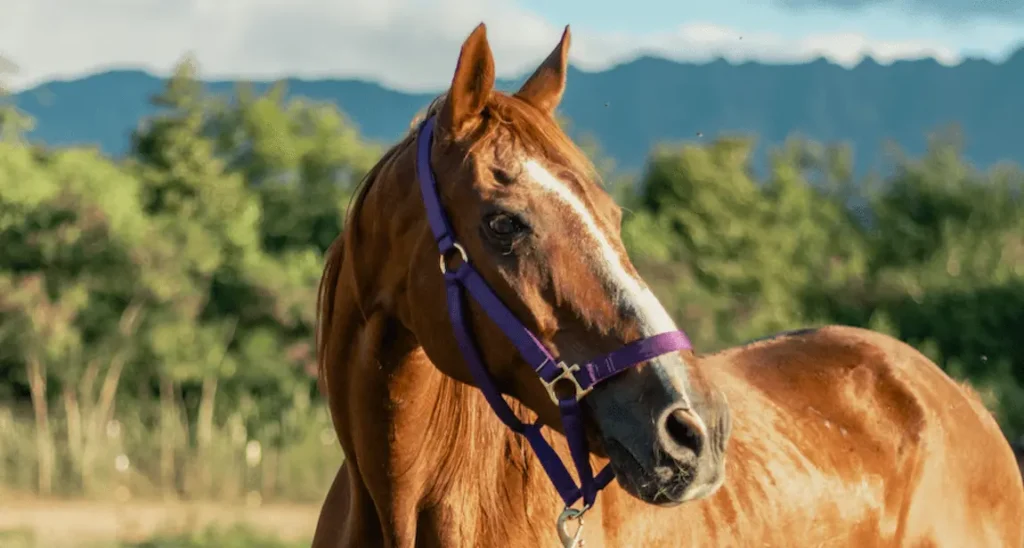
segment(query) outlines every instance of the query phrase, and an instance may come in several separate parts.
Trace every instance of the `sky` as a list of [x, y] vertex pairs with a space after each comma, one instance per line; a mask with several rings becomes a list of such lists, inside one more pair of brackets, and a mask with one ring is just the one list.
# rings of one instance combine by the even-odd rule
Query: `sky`
[[[707, 61], [719, 56], [733, 61], [798, 62], [821, 56], [850, 67], [869, 54], [880, 62], [929, 56], [951, 65], [968, 55], [1000, 61], [1024, 43], [1024, 0], [0, 0], [0, 82], [16, 91], [48, 80], [73, 78], [109, 68], [140, 68], [164, 75], [187, 53], [195, 55], [204, 78], [351, 77], [372, 80], [405, 91], [441, 91], [450, 81], [460, 44], [478, 23], [486, 22], [499, 76], [513, 77], [530, 71], [555, 46], [566, 23], [572, 26], [571, 62], [583, 70], [601, 70], [646, 53], [683, 61]], [[16, 73], [4, 69], [3, 58], [17, 66]]]

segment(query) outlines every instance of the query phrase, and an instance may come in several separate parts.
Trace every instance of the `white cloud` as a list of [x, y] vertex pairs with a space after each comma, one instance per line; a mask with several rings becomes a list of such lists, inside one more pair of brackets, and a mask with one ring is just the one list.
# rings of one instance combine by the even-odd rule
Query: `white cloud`
[[[108, 67], [142, 67], [164, 75], [188, 50], [196, 54], [205, 77], [339, 76], [372, 79], [402, 90], [440, 89], [449, 82], [461, 42], [479, 21], [485, 22], [501, 76], [520, 75], [538, 62], [557, 42], [561, 28], [517, 6], [513, 0], [0, 0], [0, 54], [17, 62], [21, 71], [7, 82], [17, 89], [54, 77], [73, 77]], [[644, 52], [681, 60], [706, 60], [718, 55], [734, 60], [800, 61], [822, 55], [844, 64], [855, 63], [865, 51], [882, 60], [930, 55], [950, 63], [959, 59], [953, 48], [929, 42], [875, 40], [851, 33], [790, 37], [769, 33], [743, 34], [718, 25], [691, 23], [668, 33], [643, 34], [597, 33], [574, 27], [572, 59], [580, 67], [597, 70]]]
[[956, 63], [962, 58], [954, 48], [942, 44], [920, 40], [874, 40], [865, 35], [849, 32], [824, 33], [795, 37], [788, 37], [769, 32], [744, 33], [723, 26], [707, 23], [693, 23], [680, 26], [673, 32], [634, 36], [624, 34], [604, 35], [590, 41], [585, 35], [584, 42], [577, 51], [581, 65], [598, 68], [634, 55], [638, 52], [651, 53], [677, 60], [704, 61], [719, 56], [735, 62], [751, 60], [774, 62], [800, 62], [823, 56], [843, 66], [851, 66], [857, 63], [867, 54], [882, 62], [890, 62], [898, 59], [932, 57], [943, 63]]

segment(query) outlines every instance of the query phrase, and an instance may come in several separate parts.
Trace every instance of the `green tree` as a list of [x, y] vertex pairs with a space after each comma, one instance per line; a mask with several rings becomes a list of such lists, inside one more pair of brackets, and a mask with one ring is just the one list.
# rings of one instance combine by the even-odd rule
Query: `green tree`
[[220, 286], [236, 286], [239, 274], [262, 260], [258, 231], [261, 213], [258, 200], [249, 192], [241, 175], [226, 173], [225, 162], [216, 155], [214, 143], [204, 135], [209, 123], [209, 100], [196, 76], [196, 64], [187, 57], [176, 69], [162, 93], [152, 99], [163, 110], [133, 136], [132, 159], [143, 187], [143, 207], [175, 249], [181, 283], [174, 288], [174, 306], [164, 311], [159, 324], [151, 329], [149, 349], [160, 366], [159, 380], [163, 430], [161, 467], [165, 489], [171, 487], [174, 468], [173, 442], [182, 433], [172, 431], [177, 421], [176, 393], [180, 384], [198, 382], [201, 388], [196, 437], [200, 454], [207, 449], [211, 440], [217, 390], [221, 376], [233, 374], [234, 361], [226, 353], [235, 336], [241, 302], [227, 309], [215, 302]]
[[[139, 203], [137, 182], [94, 151], [72, 150], [40, 155], [24, 144], [0, 143], [0, 247], [5, 251], [0, 275], [5, 287], [4, 325], [8, 336], [2, 341], [8, 363], [24, 365], [36, 415], [41, 474], [52, 474], [53, 459], [45, 445], [52, 442], [49, 425], [48, 396], [60, 392], [68, 416], [68, 446], [81, 474], [83, 462], [89, 458], [89, 440], [112, 412], [113, 399], [125, 363], [127, 340], [134, 334], [138, 315], [148, 295], [141, 283], [150, 247], [158, 237], [152, 233]], [[56, 390], [48, 390], [51, 381], [56, 381]], [[89, 414], [83, 422], [82, 409]]]
[[898, 157], [894, 175], [879, 184], [851, 180], [849, 150], [792, 139], [772, 153], [770, 175], [761, 182], [751, 176], [748, 141], [722, 140], [703, 146], [662, 147], [654, 152], [637, 190], [625, 200], [630, 212], [623, 233], [636, 262], [674, 313], [703, 347], [734, 344], [772, 332], [817, 323], [844, 323], [882, 330], [916, 345], [954, 376], [967, 379], [979, 387], [1011, 436], [1024, 432], [1024, 369], [1016, 367], [1024, 358], [1013, 342], [1024, 327], [1024, 251], [1024, 179], [1019, 168], [1002, 166], [981, 174], [965, 164], [955, 143], [938, 138], [922, 160]]

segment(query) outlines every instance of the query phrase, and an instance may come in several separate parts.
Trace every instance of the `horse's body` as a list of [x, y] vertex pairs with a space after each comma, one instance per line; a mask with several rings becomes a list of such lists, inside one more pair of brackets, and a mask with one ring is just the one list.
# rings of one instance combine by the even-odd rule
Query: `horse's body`
[[[711, 497], [672, 508], [652, 508], [611, 485], [584, 522], [587, 546], [827, 547], [918, 546], [1021, 546], [1024, 542], [1024, 502], [1013, 455], [992, 418], [977, 399], [960, 388], [918, 351], [889, 337], [856, 328], [828, 327], [804, 333], [782, 336], [700, 358], [700, 365], [723, 390], [737, 416], [728, 449], [727, 482]], [[511, 459], [506, 456], [524, 446], [494, 418], [479, 394], [439, 374], [418, 349], [399, 359], [403, 373], [391, 383], [422, 386], [415, 398], [390, 411], [379, 405], [348, 409], [356, 415], [418, 424], [401, 432], [420, 432], [389, 442], [386, 429], [381, 429], [371, 454], [394, 456], [368, 463], [386, 475], [415, 463], [414, 472], [384, 483], [378, 508], [360, 476], [357, 454], [342, 467], [324, 505], [314, 546], [556, 546], [550, 518], [562, 508], [533, 456], [525, 451]], [[428, 496], [413, 494], [443, 476], [453, 483]]]
[[[757, 547], [877, 546], [1024, 547], [1024, 492], [1014, 455], [998, 426], [975, 395], [952, 380], [918, 351], [888, 336], [850, 327], [826, 327], [785, 334], [707, 356], [681, 351], [677, 361], [652, 362], [646, 369], [625, 373], [582, 401], [590, 402], [595, 468], [612, 460], [619, 479], [603, 491], [585, 517], [583, 537], [588, 547], [659, 546]], [[346, 458], [324, 504], [313, 545], [317, 548], [380, 546], [423, 547], [557, 546], [554, 519], [564, 506], [530, 447], [501, 423], [462, 369], [444, 313], [446, 309], [433, 241], [423, 224], [423, 207], [415, 192], [412, 136], [384, 155], [357, 199], [346, 233], [330, 250], [321, 287], [319, 358], [332, 415]], [[557, 430], [558, 420], [544, 394], [516, 375], [520, 366], [480, 317], [476, 336], [492, 370], [515, 399], [513, 407], [522, 418], [537, 416]], [[450, 95], [430, 108], [442, 116], [461, 95], [483, 93], [496, 119], [529, 116], [512, 98], [493, 96], [481, 78], [462, 78], [475, 62], [485, 68], [490, 55], [480, 29], [467, 41]], [[639, 412], [650, 420], [667, 404], [657, 382], [672, 382], [699, 420], [683, 416], [681, 427], [700, 425], [675, 440], [701, 435], [690, 452], [671, 446], [664, 429], [648, 435], [641, 420], [635, 443], [615, 427]], [[544, 330], [543, 303], [583, 300], [595, 311], [601, 303], [596, 285], [583, 296], [567, 295], [556, 278], [521, 275], [552, 290], [516, 302], [520, 314], [536, 316], [540, 338], [568, 353], [584, 347], [578, 334], [571, 345]], [[527, 267], [486, 271], [508, 301], [528, 291], [513, 274]], [[473, 261], [486, 264], [486, 247], [454, 219]], [[520, 91], [522, 102], [552, 108], [535, 77]], [[581, 253], [560, 256], [538, 242], [531, 250], [568, 269]], [[551, 331], [577, 333], [601, 321], [598, 312], [585, 326], [569, 325], [568, 315], [552, 314], [563, 322]], [[536, 73], [549, 77], [564, 69], [567, 40], [563, 39], [560, 70], [555, 54]], [[600, 195], [583, 194], [599, 226], [605, 217]], [[570, 460], [564, 436], [554, 431], [547, 436], [565, 463]], [[661, 453], [660, 468], [648, 466], [642, 451], [653, 442]], [[439, 160], [439, 179], [465, 163]], [[536, 232], [561, 226], [535, 216]], [[578, 270], [568, 280], [584, 288], [589, 279]], [[448, 203], [449, 211], [469, 211], [472, 204]], [[651, 374], [678, 367], [679, 378]], [[499, 151], [521, 143], [496, 139]], [[637, 395], [635, 399], [610, 400], [624, 392]], [[604, 334], [620, 329], [610, 322]], [[468, 132], [480, 143], [479, 129]]]

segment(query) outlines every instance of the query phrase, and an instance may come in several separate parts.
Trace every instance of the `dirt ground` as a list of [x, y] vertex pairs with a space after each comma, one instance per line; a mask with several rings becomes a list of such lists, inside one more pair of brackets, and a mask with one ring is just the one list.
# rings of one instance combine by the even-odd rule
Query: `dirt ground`
[[311, 539], [319, 509], [316, 505], [291, 505], [269, 504], [254, 508], [219, 504], [142, 502], [110, 503], [83, 501], [13, 500], [0, 496], [0, 531], [17, 531], [30, 534], [37, 546], [73, 548], [77, 546], [118, 541], [141, 541], [162, 533], [203, 528], [209, 525], [228, 526], [241, 522], [258, 531], [264, 531], [286, 541]]

